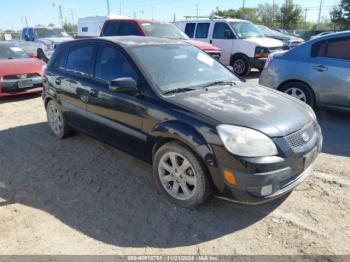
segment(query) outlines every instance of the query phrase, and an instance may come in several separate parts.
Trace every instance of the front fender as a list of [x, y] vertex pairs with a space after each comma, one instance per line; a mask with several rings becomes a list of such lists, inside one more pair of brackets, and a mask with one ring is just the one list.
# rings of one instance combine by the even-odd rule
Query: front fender
[[216, 166], [216, 162], [214, 154], [212, 149], [205, 139], [202, 134], [201, 134], [193, 127], [183, 122], [175, 120], [166, 121], [161, 123], [157, 125], [152, 129], [152, 133], [154, 137], [157, 137], [157, 140], [168, 139], [172, 139], [177, 140], [183, 143], [192, 149], [196, 153], [197, 153], [202, 160], [209, 166]]

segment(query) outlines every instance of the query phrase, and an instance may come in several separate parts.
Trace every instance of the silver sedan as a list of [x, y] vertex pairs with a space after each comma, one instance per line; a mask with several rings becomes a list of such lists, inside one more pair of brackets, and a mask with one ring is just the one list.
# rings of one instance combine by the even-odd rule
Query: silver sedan
[[345, 31], [328, 35], [311, 40], [287, 52], [275, 53], [270, 56], [261, 75], [259, 82], [262, 85], [279, 90], [307, 103], [312, 107], [318, 107], [331, 108], [350, 111], [350, 31]]

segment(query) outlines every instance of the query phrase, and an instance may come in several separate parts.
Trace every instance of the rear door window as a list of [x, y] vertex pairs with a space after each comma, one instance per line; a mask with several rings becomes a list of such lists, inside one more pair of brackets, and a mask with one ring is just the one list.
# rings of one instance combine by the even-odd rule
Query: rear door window
[[80, 45], [75, 45], [70, 48], [67, 59], [66, 70], [73, 73], [80, 74], [86, 76], [91, 74], [92, 65], [94, 49], [96, 47], [92, 44], [78, 44]]
[[194, 37], [194, 33], [196, 25], [195, 23], [187, 23], [185, 28], [185, 32], [188, 37], [192, 38]]
[[350, 60], [350, 37], [348, 38], [342, 38], [329, 40], [327, 47], [326, 53], [326, 57], [338, 59], [341, 59]]
[[135, 23], [127, 22], [110, 22], [112, 23], [108, 23], [105, 30], [104, 31], [104, 36], [125, 36], [132, 35], [139, 36], [141, 35], [140, 31], [138, 27]]
[[125, 77], [133, 77], [137, 82], [137, 74], [133, 67], [129, 62], [125, 55], [117, 48], [113, 46], [107, 45], [101, 45], [98, 52], [96, 61], [95, 72], [95, 78], [109, 82], [115, 79]]
[[321, 41], [313, 45], [312, 48], [311, 56], [314, 57], [326, 57], [336, 59], [350, 60], [350, 53], [349, 49], [350, 43], [350, 38], [340, 38], [336, 39], [333, 39]]
[[198, 23], [197, 25], [196, 34], [196, 38], [201, 38], [206, 39], [208, 37], [208, 33], [210, 24], [208, 23]]

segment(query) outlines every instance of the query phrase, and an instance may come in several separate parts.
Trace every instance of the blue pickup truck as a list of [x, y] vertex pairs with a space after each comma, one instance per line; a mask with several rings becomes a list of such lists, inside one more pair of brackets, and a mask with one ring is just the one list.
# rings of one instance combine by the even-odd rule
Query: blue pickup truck
[[66, 33], [63, 29], [56, 28], [36, 27], [27, 27], [22, 30], [19, 40], [14, 40], [13, 42], [16, 46], [20, 47], [32, 56], [36, 56], [40, 59], [46, 62], [50, 59], [51, 56], [54, 51], [57, 44], [74, 39]]

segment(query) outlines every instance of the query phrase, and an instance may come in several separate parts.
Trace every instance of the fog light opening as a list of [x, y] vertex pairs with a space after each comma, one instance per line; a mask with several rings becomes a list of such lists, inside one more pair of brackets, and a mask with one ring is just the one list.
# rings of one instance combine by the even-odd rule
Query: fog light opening
[[266, 185], [268, 186], [263, 186], [261, 189], [261, 195], [263, 196], [267, 196], [272, 194], [273, 190], [273, 185]]
[[236, 185], [236, 180], [235, 176], [233, 172], [228, 170], [226, 170], [224, 171], [224, 175], [226, 182], [230, 185]]

